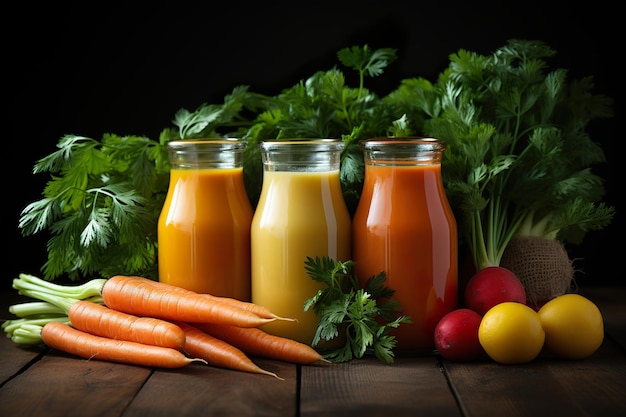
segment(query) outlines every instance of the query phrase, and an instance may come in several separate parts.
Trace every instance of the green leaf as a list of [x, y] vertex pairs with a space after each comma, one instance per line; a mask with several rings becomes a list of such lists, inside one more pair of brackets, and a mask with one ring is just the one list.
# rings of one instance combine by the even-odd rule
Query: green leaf
[[391, 364], [393, 355], [391, 351], [395, 345], [395, 337], [387, 335], [388, 329], [398, 326], [402, 323], [410, 323], [409, 317], [396, 315], [400, 307], [396, 302], [377, 300], [393, 295], [394, 290], [385, 286], [386, 275], [382, 272], [368, 279], [364, 288], [359, 288], [359, 282], [354, 269], [354, 262], [349, 260], [344, 262], [337, 261], [327, 257], [307, 257], [304, 267], [309, 277], [315, 281], [325, 283], [326, 287], [318, 291], [315, 296], [305, 301], [304, 306], [305, 311], [312, 309], [320, 321], [311, 345], [316, 346], [322, 341], [330, 341], [342, 335], [347, 339], [344, 345], [323, 353], [327, 359], [337, 362], [343, 362], [362, 357], [371, 349], [379, 360]]

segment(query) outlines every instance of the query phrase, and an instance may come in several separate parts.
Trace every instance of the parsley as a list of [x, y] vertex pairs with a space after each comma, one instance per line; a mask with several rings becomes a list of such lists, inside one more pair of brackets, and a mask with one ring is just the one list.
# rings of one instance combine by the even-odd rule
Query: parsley
[[396, 300], [388, 299], [396, 291], [384, 286], [386, 276], [384, 272], [369, 278], [364, 288], [360, 288], [354, 268], [354, 261], [341, 262], [326, 257], [306, 258], [305, 269], [310, 278], [316, 281], [324, 283], [328, 286], [322, 289], [313, 297], [305, 301], [304, 311], [313, 310], [319, 318], [319, 324], [311, 346], [317, 346], [321, 340], [328, 341], [345, 336], [346, 341], [343, 346], [323, 353], [325, 358], [335, 362], [344, 362], [363, 357], [368, 350], [372, 350], [375, 356], [382, 362], [393, 363], [393, 349], [396, 344], [395, 337], [388, 334], [391, 329], [396, 328], [402, 323], [411, 323], [409, 316], [397, 316], [400, 307]]
[[388, 100], [406, 102], [412, 96], [414, 105], [424, 113], [424, 133], [447, 140], [448, 148], [443, 154], [442, 173], [447, 193], [461, 227], [460, 231], [473, 257], [476, 269], [499, 265], [502, 254], [511, 238], [517, 235], [534, 235], [578, 243], [587, 231], [602, 229], [610, 223], [615, 210], [600, 201], [604, 193], [602, 179], [592, 173], [591, 166], [604, 161], [604, 153], [598, 144], [592, 141], [585, 129], [590, 121], [611, 116], [612, 99], [591, 93], [593, 83], [590, 77], [568, 83], [566, 69], [549, 70], [547, 61], [555, 52], [540, 41], [512, 40], [492, 54], [485, 56], [462, 50], [450, 56], [450, 64], [433, 84], [421, 78], [405, 80], [398, 90], [388, 96]]

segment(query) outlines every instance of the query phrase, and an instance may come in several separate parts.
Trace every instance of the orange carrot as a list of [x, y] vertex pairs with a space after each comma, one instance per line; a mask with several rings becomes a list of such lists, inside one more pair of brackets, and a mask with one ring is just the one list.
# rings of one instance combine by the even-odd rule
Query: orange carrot
[[325, 359], [314, 349], [309, 345], [290, 339], [270, 334], [258, 328], [244, 328], [235, 326], [214, 324], [215, 323], [199, 323], [196, 326], [203, 331], [238, 348], [247, 354], [285, 361], [300, 364], [311, 364], [320, 361], [330, 362]]
[[114, 339], [130, 341], [180, 350], [184, 349], [185, 335], [181, 328], [173, 323], [160, 319], [149, 317], [141, 317], [121, 312], [93, 302], [78, 300], [72, 304], [68, 312], [71, 325], [77, 329], [96, 335]]
[[204, 359], [209, 365], [246, 372], [270, 375], [282, 380], [276, 374], [261, 368], [251, 360], [239, 349], [222, 340], [218, 339], [187, 323], [178, 322], [176, 323], [185, 333], [185, 351], [192, 356]]
[[226, 297], [222, 297], [216, 296], [209, 294], [203, 294], [207, 297], [219, 302], [222, 302], [242, 309], [246, 311], [249, 311], [263, 318], [284, 320], [291, 321], [296, 321], [296, 319], [283, 317], [279, 316], [274, 313], [269, 309], [263, 306], [250, 302], [242, 301], [234, 298]]
[[169, 320], [193, 323], [209, 322], [234, 325], [244, 327], [255, 327], [278, 320], [274, 318], [262, 318], [251, 312], [221, 302], [217, 302], [199, 293], [141, 277], [117, 275], [110, 278], [104, 283], [101, 292], [104, 302], [108, 307], [131, 314], [160, 318]]
[[235, 325], [241, 327], [257, 327], [278, 320], [292, 320], [275, 316], [269, 317], [262, 317], [246, 309], [234, 306], [226, 302], [219, 301], [219, 297], [212, 297], [168, 284], [137, 276], [116, 275], [108, 279], [94, 279], [78, 286], [66, 286], [53, 283], [28, 274], [20, 274], [19, 278], [13, 280], [13, 287], [26, 295], [36, 292], [60, 297], [71, 300], [84, 300], [93, 297], [100, 297], [105, 305], [113, 309], [130, 314], [192, 323], [206, 322]]
[[[289, 321], [296, 321], [296, 319], [281, 317], [274, 313], [269, 309], [263, 306], [247, 301], [240, 300], [235, 298], [229, 297], [216, 296], [211, 294], [203, 293], [202, 295], [213, 301], [225, 303], [253, 313], [262, 318], [273, 319], [277, 319]], [[184, 293], [188, 290], [177, 286], [173, 291], [179, 290]]]
[[46, 345], [52, 348], [87, 359], [93, 359], [144, 366], [166, 368], [179, 368], [196, 361], [207, 363], [200, 358], [189, 358], [179, 351], [174, 349], [142, 344], [135, 342], [116, 340], [90, 334], [76, 329], [67, 324], [55, 321], [45, 324], [41, 331], [41, 338]]
[[96, 335], [109, 338], [130, 341], [182, 350], [185, 336], [182, 330], [171, 322], [151, 317], [140, 317], [112, 309], [97, 302], [68, 298], [35, 289], [25, 288], [20, 293], [50, 303], [66, 313], [67, 317], [74, 328]]

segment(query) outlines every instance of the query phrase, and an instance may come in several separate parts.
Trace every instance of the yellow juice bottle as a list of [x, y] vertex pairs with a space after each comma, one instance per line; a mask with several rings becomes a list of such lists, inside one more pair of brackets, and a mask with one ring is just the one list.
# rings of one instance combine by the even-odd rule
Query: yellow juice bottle
[[343, 146], [342, 141], [322, 140], [288, 140], [279, 142], [266, 142], [259, 144], [264, 164], [263, 183], [259, 200], [252, 222], [251, 231], [252, 301], [268, 308], [280, 316], [294, 318], [297, 322], [275, 322], [262, 327], [267, 332], [311, 344], [317, 329], [318, 321], [313, 310], [304, 311], [304, 302], [315, 295], [325, 284], [314, 281], [307, 274], [305, 268], [306, 257], [329, 257], [343, 262], [351, 258], [351, 219], [342, 194], [339, 173], [340, 154]]

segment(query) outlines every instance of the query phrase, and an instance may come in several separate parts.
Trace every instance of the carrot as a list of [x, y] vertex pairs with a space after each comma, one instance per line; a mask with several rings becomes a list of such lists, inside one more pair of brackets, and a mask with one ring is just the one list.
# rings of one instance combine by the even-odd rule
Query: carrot
[[255, 327], [278, 320], [274, 318], [262, 318], [251, 312], [221, 302], [217, 302], [199, 293], [141, 277], [117, 275], [108, 279], [103, 286], [101, 294], [106, 305], [116, 310], [138, 315], [192, 323], [211, 322], [235, 325], [243, 327]]
[[85, 299], [90, 297], [101, 296], [104, 304], [112, 309], [139, 316], [145, 316], [164, 319], [171, 321], [194, 322], [211, 322], [234, 325], [242, 327], [257, 327], [280, 319], [277, 318], [262, 318], [253, 313], [222, 302], [218, 302], [198, 293], [142, 277], [118, 275], [107, 279], [94, 279], [78, 286], [66, 286], [49, 282], [27, 274], [20, 274], [19, 278], [13, 280], [13, 287], [17, 289], [22, 293], [29, 290], [39, 291], [72, 299]]
[[197, 327], [186, 323], [178, 322], [177, 324], [185, 333], [185, 350], [189, 355], [204, 359], [209, 365], [246, 372], [270, 375], [282, 380], [283, 378], [278, 377], [275, 373], [262, 369], [246, 356], [244, 352], [224, 341], [214, 337], [204, 332]]
[[103, 305], [91, 302], [78, 300], [71, 307], [68, 313], [71, 325], [77, 329], [93, 334], [109, 338], [135, 342], [180, 350], [184, 349], [185, 335], [181, 328], [171, 322], [151, 317], [140, 317], [115, 310]]
[[[216, 302], [222, 302], [242, 309], [253, 313], [262, 318], [283, 320], [290, 321], [296, 321], [296, 319], [283, 317], [279, 316], [266, 307], [251, 302], [240, 300], [235, 298], [218, 296], [206, 293], [202, 293], [202, 295]], [[187, 290], [177, 286], [174, 290], [180, 290], [180, 292], [186, 292]]]
[[220, 325], [212, 323], [200, 323], [196, 326], [203, 331], [240, 349], [246, 354], [258, 356], [300, 364], [311, 364], [320, 361], [330, 362], [325, 359], [314, 349], [309, 345], [290, 339], [270, 334], [258, 328], [245, 328], [227, 325]]
[[225, 303], [233, 306], [238, 307], [246, 311], [249, 311], [263, 318], [274, 319], [289, 321], [297, 321], [297, 319], [284, 317], [278, 315], [273, 312], [269, 309], [261, 305], [250, 302], [242, 301], [234, 298], [214, 296], [209, 294], [203, 294], [206, 296], [216, 301]]
[[[115, 310], [96, 302], [66, 298], [37, 290], [23, 289], [22, 294], [44, 301], [56, 307], [61, 311], [65, 313], [71, 325], [75, 328], [92, 334], [109, 338], [129, 341], [182, 350], [185, 336], [183, 331], [176, 325], [168, 321], [150, 317], [140, 317]], [[19, 309], [22, 314], [27, 314], [29, 308], [34, 311], [45, 310], [44, 306], [25, 303], [33, 306]]]
[[65, 323], [53, 321], [44, 325], [41, 331], [41, 338], [46, 345], [52, 348], [87, 359], [93, 359], [144, 366], [166, 368], [178, 368], [197, 361], [207, 363], [200, 358], [189, 358], [179, 351], [174, 349], [142, 344], [135, 342], [116, 340], [90, 334], [76, 329]]

